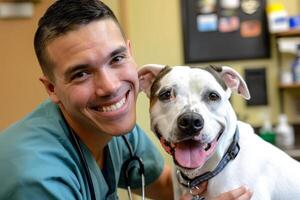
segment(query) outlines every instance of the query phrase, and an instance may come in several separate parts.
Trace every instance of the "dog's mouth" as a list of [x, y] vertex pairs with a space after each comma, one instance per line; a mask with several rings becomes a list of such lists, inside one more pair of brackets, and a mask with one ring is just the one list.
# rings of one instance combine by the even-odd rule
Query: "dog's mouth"
[[191, 139], [180, 141], [181, 142], [172, 143], [168, 141], [164, 138], [163, 137], [158, 130], [156, 126], [155, 128], [155, 132], [159, 139], [165, 151], [172, 156], [175, 163], [177, 165], [183, 168], [190, 169], [194, 169], [202, 167], [207, 160], [212, 156], [215, 151], [216, 148], [219, 140], [223, 133], [224, 129], [225, 128], [222, 128], [215, 138], [210, 142], [206, 143], [205, 143], [200, 140]]
[[173, 157], [177, 165], [184, 168], [193, 169], [198, 168], [203, 166], [203, 165], [213, 153], [215, 151], [217, 144], [219, 136], [209, 143], [202, 143], [201, 141], [191, 140], [186, 140], [175, 144], [174, 154]]

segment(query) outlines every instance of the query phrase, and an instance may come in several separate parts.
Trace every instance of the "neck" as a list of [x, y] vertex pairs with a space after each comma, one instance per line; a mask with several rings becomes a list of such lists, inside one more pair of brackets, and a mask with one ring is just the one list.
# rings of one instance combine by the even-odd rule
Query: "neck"
[[219, 163], [222, 159], [224, 155], [227, 151], [232, 142], [236, 131], [237, 125], [238, 124], [233, 121], [228, 122], [230, 125], [226, 127], [220, 139], [219, 140], [218, 145], [216, 151], [212, 156], [203, 166], [199, 171], [198, 175], [206, 172], [211, 171], [216, 168]]
[[102, 134], [101, 132], [92, 131], [83, 129], [81, 126], [78, 126], [79, 123], [74, 122], [64, 111], [62, 111], [67, 123], [74, 132], [74, 133], [78, 135], [80, 139], [88, 148], [91, 152], [93, 156], [100, 168], [103, 168], [104, 162], [104, 151], [105, 147], [112, 138], [112, 136], [106, 134]]
[[82, 141], [88, 148], [91, 152], [94, 158], [101, 169], [103, 168], [104, 164], [105, 147], [111, 139], [111, 137], [107, 137], [107, 135], [103, 134], [94, 134], [81, 132], [77, 132], [78, 135]]

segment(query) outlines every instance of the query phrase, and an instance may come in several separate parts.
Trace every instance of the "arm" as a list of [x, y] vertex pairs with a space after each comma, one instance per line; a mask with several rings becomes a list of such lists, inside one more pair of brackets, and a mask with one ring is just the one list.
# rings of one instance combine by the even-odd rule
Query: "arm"
[[212, 200], [215, 200], [246, 200], [250, 200], [252, 195], [252, 192], [247, 188], [243, 186], [242, 186], [238, 188], [227, 192], [223, 193], [217, 197]]
[[[158, 179], [151, 184], [146, 187], [145, 189], [145, 193], [148, 198], [155, 199], [159, 200], [160, 198], [162, 200], [173, 199], [173, 188], [172, 181], [171, 170], [170, 166], [166, 165], [165, 166], [161, 174]], [[134, 193], [141, 195], [141, 190], [139, 189], [137, 190], [133, 190]]]

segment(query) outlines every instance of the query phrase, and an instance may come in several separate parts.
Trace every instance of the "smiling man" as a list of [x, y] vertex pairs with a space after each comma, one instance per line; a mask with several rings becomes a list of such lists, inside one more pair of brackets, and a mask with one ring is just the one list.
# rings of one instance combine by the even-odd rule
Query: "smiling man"
[[[99, 0], [58, 0], [49, 8], [41, 19], [35, 35], [34, 46], [43, 74], [40, 79], [51, 99], [45, 101], [26, 117], [8, 128], [0, 135], [0, 179], [2, 183], [0, 190], [0, 199], [80, 199], [84, 200], [93, 199], [118, 199], [117, 192], [118, 187], [125, 188], [128, 180], [133, 189], [141, 188], [141, 178], [137, 162], [133, 163], [133, 168], [128, 175], [123, 165], [131, 156], [131, 152], [143, 160], [145, 175], [146, 192], [147, 196], [156, 199], [172, 199], [173, 196], [170, 169], [164, 165], [163, 159], [145, 133], [136, 123], [136, 100], [139, 89], [137, 66], [131, 54], [130, 42], [126, 40], [117, 20], [111, 10]], [[236, 191], [225, 194], [226, 199], [234, 199], [238, 196], [249, 196], [249, 192], [242, 187]], [[125, 135], [126, 140], [117, 136]], [[129, 180], [125, 178], [125, 174], [129, 176]]]
[[43, 76], [41, 80], [44, 84], [52, 101], [59, 106], [70, 127], [76, 132], [92, 152], [95, 157], [102, 161], [103, 155], [98, 155], [107, 144], [111, 140], [112, 136], [117, 136], [121, 133], [125, 133], [130, 132], [135, 125], [135, 106], [138, 89], [138, 80], [136, 70], [137, 67], [131, 55], [130, 48], [130, 43], [125, 41], [119, 28], [113, 19], [106, 19], [93, 22], [84, 26], [76, 31], [72, 31], [50, 42], [47, 46], [47, 54], [48, 58], [53, 64], [53, 80], [49, 80], [47, 76]]

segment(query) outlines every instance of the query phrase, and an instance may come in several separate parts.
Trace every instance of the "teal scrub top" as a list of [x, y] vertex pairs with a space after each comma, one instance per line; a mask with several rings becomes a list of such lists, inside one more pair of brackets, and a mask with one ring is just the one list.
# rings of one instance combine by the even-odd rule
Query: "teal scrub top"
[[[67, 126], [64, 121], [57, 105], [52, 103], [50, 100], [46, 100], [31, 113], [26, 117], [0, 133], [0, 199], [18, 200], [25, 199], [35, 200], [59, 199], [63, 200], [70, 199], [87, 200], [91, 199], [87, 180], [78, 154], [70, 140], [70, 134]], [[113, 137], [105, 149], [106, 159], [106, 166], [101, 170], [98, 166], [90, 151], [84, 144], [80, 142], [81, 147], [89, 168], [92, 179], [97, 200], [108, 199], [117, 199], [117, 187], [125, 188], [124, 171], [121, 166], [129, 157], [129, 150], [121, 137]], [[162, 157], [153, 144], [142, 130], [137, 124], [132, 131], [126, 135], [130, 143], [134, 153], [144, 161], [145, 169], [145, 180], [147, 185], [156, 180], [160, 175], [163, 169], [164, 163]], [[141, 179], [136, 168], [130, 175], [131, 188], [140, 188], [141, 184]]]

